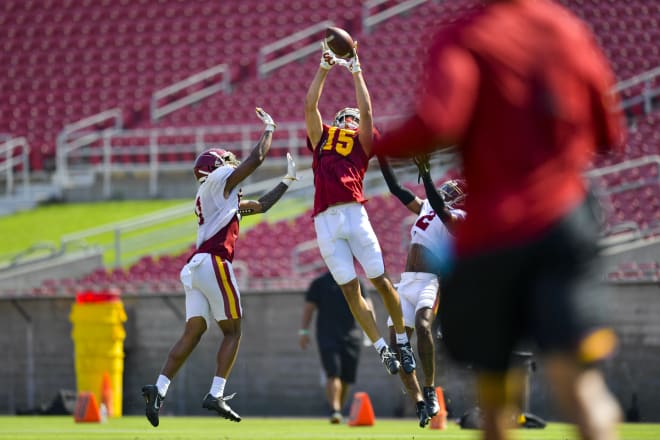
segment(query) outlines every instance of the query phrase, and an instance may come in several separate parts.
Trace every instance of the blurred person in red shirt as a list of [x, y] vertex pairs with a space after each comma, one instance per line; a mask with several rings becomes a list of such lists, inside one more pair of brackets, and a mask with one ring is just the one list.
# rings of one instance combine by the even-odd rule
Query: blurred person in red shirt
[[547, 372], [557, 401], [584, 439], [615, 439], [621, 410], [609, 391], [596, 364], [614, 351], [617, 339], [612, 329], [607, 326], [603, 310], [606, 301], [599, 286], [599, 211], [582, 175], [595, 153], [618, 150], [623, 146], [624, 126], [616, 95], [610, 93], [615, 77], [588, 27], [566, 9], [548, 0], [490, 0], [439, 31], [431, 42], [413, 113], [374, 143], [374, 154], [397, 157], [407, 157], [456, 145], [470, 190], [465, 209], [471, 214], [456, 228], [455, 259], [449, 275], [443, 278], [440, 317], [446, 347], [454, 357], [477, 368], [478, 399], [484, 418], [484, 439], [504, 439], [521, 390], [522, 374], [511, 367], [511, 354], [517, 345], [530, 338], [544, 355]]

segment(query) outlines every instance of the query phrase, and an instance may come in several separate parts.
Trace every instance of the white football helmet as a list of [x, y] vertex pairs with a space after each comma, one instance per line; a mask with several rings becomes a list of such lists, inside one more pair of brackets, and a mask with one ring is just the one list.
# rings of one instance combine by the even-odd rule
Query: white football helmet
[[438, 191], [449, 208], [456, 209], [463, 209], [465, 205], [465, 201], [467, 197], [468, 191], [466, 180], [461, 179], [455, 179], [444, 182], [439, 188]]
[[355, 108], [351, 108], [347, 107], [347, 108], [342, 109], [336, 114], [333, 122], [333, 126], [344, 128], [352, 130], [356, 130], [359, 126], [360, 114], [359, 110]]

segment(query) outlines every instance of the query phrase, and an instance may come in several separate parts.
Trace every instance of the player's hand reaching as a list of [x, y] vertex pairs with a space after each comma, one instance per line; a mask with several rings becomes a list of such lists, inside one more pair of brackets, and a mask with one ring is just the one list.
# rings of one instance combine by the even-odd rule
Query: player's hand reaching
[[329, 70], [337, 64], [338, 59], [332, 50], [328, 46], [325, 40], [321, 42], [322, 51], [322, 55], [320, 63], [320, 68], [325, 70]]
[[287, 151], [287, 173], [283, 178], [282, 182], [288, 186], [294, 181], [298, 180], [297, 174], [297, 170], [296, 165], [291, 155]]
[[256, 113], [259, 118], [264, 122], [265, 126], [265, 131], [269, 132], [267, 131], [273, 132], [276, 126], [276, 125], [272, 117], [260, 107], [256, 107]]
[[413, 160], [416, 165], [418, 169], [419, 174], [418, 181], [419, 183], [419, 178], [424, 177], [430, 175], [430, 169], [429, 154], [421, 154], [423, 155], [413, 156]]

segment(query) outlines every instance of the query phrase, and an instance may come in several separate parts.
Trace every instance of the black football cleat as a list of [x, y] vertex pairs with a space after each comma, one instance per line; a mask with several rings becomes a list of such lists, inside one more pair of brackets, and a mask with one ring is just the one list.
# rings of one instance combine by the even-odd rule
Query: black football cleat
[[409, 342], [404, 344], [398, 344], [398, 348], [400, 353], [401, 359], [401, 365], [406, 374], [410, 374], [415, 371], [416, 365], [415, 357]]
[[333, 424], [338, 424], [342, 423], [343, 419], [341, 412], [337, 411], [333, 411], [330, 417], [330, 423]]
[[240, 422], [242, 420], [240, 416], [234, 411], [231, 408], [225, 401], [229, 400], [234, 397], [234, 394], [218, 398], [213, 397], [211, 394], [207, 394], [203, 402], [203, 407], [207, 409], [212, 411], [216, 411], [218, 414], [226, 419], [236, 422]]
[[395, 353], [387, 346], [380, 350], [381, 361], [385, 366], [389, 374], [394, 375], [398, 373], [400, 368], [400, 364], [397, 358]]
[[431, 418], [427, 411], [426, 405], [424, 401], [420, 401], [416, 403], [416, 412], [419, 422], [419, 426], [424, 429], [429, 423]]
[[142, 387], [142, 394], [144, 398], [146, 410], [145, 411], [146, 416], [150, 423], [156, 428], [159, 424], [159, 411], [165, 398], [160, 395], [156, 386], [154, 385], [146, 385]]
[[440, 409], [439, 404], [437, 397], [436, 391], [435, 391], [434, 387], [423, 387], [423, 395], [425, 403], [426, 403], [427, 411], [430, 417], [434, 417], [438, 413]]

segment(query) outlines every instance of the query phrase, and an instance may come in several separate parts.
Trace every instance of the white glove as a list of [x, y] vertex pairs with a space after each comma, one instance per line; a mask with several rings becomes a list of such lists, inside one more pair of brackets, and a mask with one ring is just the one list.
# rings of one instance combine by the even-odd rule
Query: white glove
[[354, 46], [354, 56], [350, 58], [346, 59], [335, 59], [335, 63], [340, 65], [348, 69], [352, 73], [357, 73], [361, 72], [361, 68], [359, 60], [357, 53], [357, 41], [355, 41]]
[[276, 125], [272, 117], [260, 107], [257, 107], [256, 110], [257, 115], [264, 123], [266, 125], [265, 130], [267, 132], [273, 132], [276, 126]]
[[323, 50], [321, 59], [320, 64], [320, 68], [326, 70], [330, 70], [338, 61], [338, 59], [334, 53], [327, 45], [326, 41], [324, 39], [321, 43], [322, 50]]
[[287, 151], [287, 174], [283, 178], [281, 182], [288, 186], [294, 181], [298, 180], [297, 173], [296, 165], [291, 155]]

